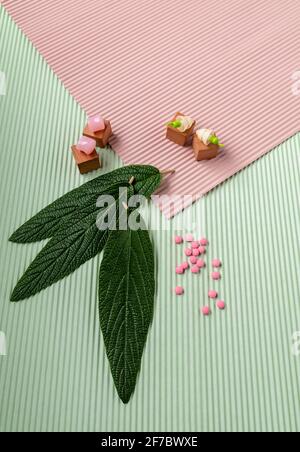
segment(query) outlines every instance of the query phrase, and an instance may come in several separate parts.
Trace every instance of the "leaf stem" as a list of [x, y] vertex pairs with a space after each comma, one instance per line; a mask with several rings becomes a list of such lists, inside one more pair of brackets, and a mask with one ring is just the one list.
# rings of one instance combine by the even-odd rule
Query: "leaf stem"
[[174, 169], [166, 169], [159, 172], [164, 176], [171, 174], [173, 174], [177, 171]]

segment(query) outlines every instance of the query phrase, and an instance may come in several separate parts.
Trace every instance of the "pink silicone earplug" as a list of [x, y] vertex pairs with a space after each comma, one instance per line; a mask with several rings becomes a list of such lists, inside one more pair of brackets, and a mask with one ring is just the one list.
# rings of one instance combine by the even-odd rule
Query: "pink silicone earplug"
[[191, 256], [192, 254], [192, 250], [190, 248], [186, 248], [184, 252], [186, 256]]
[[208, 297], [211, 298], [216, 298], [218, 294], [217, 293], [215, 290], [209, 290], [208, 293]]
[[183, 238], [180, 236], [176, 236], [175, 239], [175, 243], [177, 244], [181, 244], [183, 242]]
[[222, 266], [221, 265], [221, 260], [217, 258], [216, 258], [212, 260], [212, 266], [217, 268], [218, 267]]
[[198, 249], [200, 254], [205, 254], [206, 252], [206, 248], [204, 246], [200, 246]]
[[95, 132], [100, 131], [105, 129], [105, 122], [103, 118], [99, 115], [95, 115], [88, 118], [88, 127], [90, 131]]
[[199, 242], [197, 241], [193, 241], [191, 245], [193, 249], [200, 247], [199, 246]]
[[175, 289], [176, 296], [177, 295], [182, 295], [184, 292], [184, 290], [182, 286], [177, 286]]
[[78, 150], [85, 153], [87, 155], [89, 155], [93, 153], [96, 147], [96, 141], [93, 139], [88, 137], [82, 136], [81, 136], [76, 146], [77, 150]]
[[200, 245], [205, 246], [208, 244], [208, 240], [205, 238], [201, 238], [200, 241]]
[[204, 268], [205, 267], [205, 263], [203, 259], [197, 259], [196, 265], [200, 268]]
[[191, 272], [194, 273], [199, 273], [200, 269], [199, 271], [199, 267], [195, 266], [194, 265], [191, 269]]
[[201, 310], [203, 315], [205, 316], [209, 316], [211, 312], [210, 307], [208, 306], [204, 306]]
[[225, 308], [225, 302], [222, 300], [218, 300], [216, 304], [217, 308], [221, 310], [224, 310]]
[[198, 248], [194, 248], [192, 251], [193, 256], [199, 256], [200, 253]]
[[214, 271], [216, 272], [212, 272], [211, 275], [212, 279], [214, 280], [218, 280], [222, 277], [221, 276], [220, 272]]

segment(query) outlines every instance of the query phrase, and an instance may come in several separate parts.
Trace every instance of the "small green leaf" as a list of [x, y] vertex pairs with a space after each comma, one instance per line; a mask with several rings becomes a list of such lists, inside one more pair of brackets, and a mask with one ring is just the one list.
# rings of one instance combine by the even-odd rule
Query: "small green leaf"
[[[115, 170], [100, 176], [88, 182], [66, 194], [42, 210], [28, 221], [10, 236], [10, 241], [18, 243], [29, 243], [46, 239], [52, 237], [59, 232], [68, 229], [72, 223], [74, 219], [79, 217], [82, 210], [84, 217], [88, 212], [92, 213], [95, 209], [96, 201], [99, 196], [103, 194], [111, 194], [115, 196], [119, 186], [127, 185], [131, 177], [134, 177], [134, 185], [139, 185], [135, 191], [136, 193], [143, 189], [143, 184], [152, 185], [154, 177], [160, 177], [159, 170], [152, 166], [138, 165], [130, 165]], [[145, 190], [145, 196], [149, 196], [149, 190]]]
[[144, 230], [111, 231], [105, 247], [104, 254], [100, 270], [99, 283], [99, 305], [100, 323], [113, 378], [119, 395], [124, 403], [128, 402], [134, 390], [138, 373], [140, 369], [142, 355], [153, 313], [155, 286], [153, 249], [148, 231]]

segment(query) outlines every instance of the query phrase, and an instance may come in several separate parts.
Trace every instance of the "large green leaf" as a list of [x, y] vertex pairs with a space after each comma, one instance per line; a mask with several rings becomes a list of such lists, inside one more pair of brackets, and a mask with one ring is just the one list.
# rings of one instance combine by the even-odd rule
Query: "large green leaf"
[[97, 213], [92, 213], [86, 219], [67, 230], [53, 237], [37, 256], [28, 268], [17, 284], [11, 296], [11, 301], [19, 301], [30, 297], [68, 275], [89, 259], [93, 257], [103, 249], [108, 235], [108, 231], [98, 231], [96, 224]]
[[134, 390], [148, 331], [153, 315], [154, 296], [155, 288], [153, 248], [147, 230], [128, 231], [111, 231], [105, 247], [104, 254], [100, 270], [99, 283], [99, 306], [100, 322], [111, 370], [118, 393], [124, 403], [128, 402]]
[[[45, 208], [22, 226], [10, 237], [10, 241], [18, 243], [29, 243], [49, 238], [69, 230], [73, 226], [74, 222], [78, 222], [78, 220], [86, 218], [90, 214], [97, 212], [96, 202], [101, 193], [98, 195], [88, 194], [84, 194], [80, 197], [66, 200], [67, 201], [57, 203], [57, 206], [53, 206], [56, 202], [49, 206], [50, 208]], [[117, 196], [119, 190], [119, 186], [112, 186], [107, 193], [113, 196]]]
[[[113, 221], [117, 221], [119, 212], [119, 199], [117, 198], [115, 203], [103, 208], [88, 214], [84, 218], [80, 215], [69, 229], [60, 232], [52, 238], [40, 252], [21, 278], [13, 291], [11, 297], [11, 301], [19, 301], [30, 297], [70, 274], [87, 261], [102, 251], [108, 236], [109, 231], [109, 227], [114, 225]], [[100, 230], [97, 225], [108, 216], [112, 224], [107, 221], [107, 230]], [[128, 196], [133, 195], [133, 188], [129, 187], [128, 192]]]
[[81, 215], [84, 217], [89, 213], [96, 211], [96, 201], [99, 196], [103, 194], [110, 194], [114, 195], [120, 186], [128, 185], [129, 179], [134, 178], [133, 185], [135, 187], [135, 193], [140, 193], [147, 197], [150, 197], [155, 188], [160, 185], [161, 177], [159, 170], [155, 167], [142, 165], [133, 165], [120, 168], [100, 176], [88, 182], [66, 194], [42, 210], [12, 234], [10, 241], [18, 243], [28, 243], [37, 241], [52, 237], [56, 234], [64, 230], [68, 230], [73, 221]]

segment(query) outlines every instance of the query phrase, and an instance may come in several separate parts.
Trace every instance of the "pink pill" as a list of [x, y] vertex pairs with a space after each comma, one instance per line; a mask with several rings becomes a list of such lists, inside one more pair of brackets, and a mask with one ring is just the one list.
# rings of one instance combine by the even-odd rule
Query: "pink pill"
[[181, 244], [183, 242], [183, 238], [180, 236], [176, 236], [175, 239], [175, 243], [177, 244]]
[[177, 266], [176, 269], [176, 273], [179, 274], [183, 274], [184, 272], [184, 268], [181, 266]]
[[217, 258], [216, 258], [212, 260], [212, 266], [215, 267], [220, 267], [221, 265], [221, 260]]
[[195, 256], [191, 256], [190, 259], [191, 264], [196, 264], [197, 260], [197, 257]]
[[190, 248], [186, 248], [184, 252], [186, 256], [191, 256], [192, 254], [192, 250]]
[[196, 265], [200, 268], [204, 268], [205, 267], [205, 263], [203, 259], [197, 259]]
[[193, 241], [191, 245], [193, 249], [200, 247], [199, 246], [199, 242], [197, 241]]
[[188, 234], [185, 236], [185, 240], [188, 242], [193, 242], [194, 238], [192, 234]]
[[221, 276], [220, 272], [219, 272], [215, 271], [217, 272], [212, 272], [211, 275], [212, 279], [214, 280], [218, 280], [222, 277]]
[[199, 273], [199, 268], [200, 267], [194, 266], [191, 268], [191, 272], [194, 273]]
[[218, 300], [216, 304], [217, 308], [221, 310], [224, 310], [225, 308], [225, 302], [222, 300]]
[[184, 270], [188, 269], [189, 267], [189, 263], [186, 261], [181, 264], [183, 265], [181, 265]]
[[175, 289], [176, 296], [177, 295], [182, 295], [184, 292], [184, 290], [182, 286], [177, 286]]
[[199, 256], [200, 253], [198, 248], [196, 248], [192, 250], [193, 257], [194, 256]]
[[210, 307], [208, 306], [204, 306], [201, 310], [203, 315], [205, 316], [209, 316], [211, 312]]
[[209, 290], [208, 293], [208, 297], [211, 298], [216, 298], [218, 294], [217, 295], [217, 291], [213, 290]]
[[207, 239], [203, 237], [203, 238], [200, 239], [200, 245], [205, 246], [208, 244], [208, 240]]
[[198, 249], [200, 254], [205, 254], [206, 252], [206, 248], [204, 246], [200, 246]]

